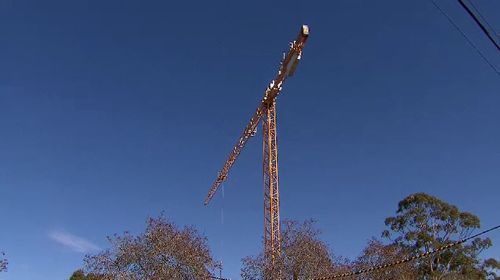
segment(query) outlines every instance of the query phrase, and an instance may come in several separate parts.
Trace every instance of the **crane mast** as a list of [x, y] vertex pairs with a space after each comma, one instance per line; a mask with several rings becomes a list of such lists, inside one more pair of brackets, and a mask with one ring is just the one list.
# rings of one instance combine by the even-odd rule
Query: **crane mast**
[[302, 50], [306, 42], [309, 35], [309, 29], [307, 25], [303, 25], [296, 40], [290, 42], [290, 49], [281, 62], [276, 78], [270, 83], [265, 92], [263, 98], [228, 157], [217, 177], [210, 189], [204, 203], [206, 205], [210, 202], [220, 186], [227, 178], [229, 171], [249, 139], [254, 135], [258, 125], [261, 120], [263, 125], [263, 174], [264, 196], [264, 249], [265, 257], [274, 261], [281, 253], [280, 204], [278, 170], [278, 154], [276, 120], [276, 98], [281, 92], [283, 83], [286, 78], [293, 75], [302, 54]]
[[276, 123], [276, 101], [274, 100], [266, 105], [263, 122], [263, 174], [264, 196], [264, 243], [265, 255], [273, 260], [281, 253], [281, 245], [280, 208], [279, 184], [278, 175], [278, 155]]

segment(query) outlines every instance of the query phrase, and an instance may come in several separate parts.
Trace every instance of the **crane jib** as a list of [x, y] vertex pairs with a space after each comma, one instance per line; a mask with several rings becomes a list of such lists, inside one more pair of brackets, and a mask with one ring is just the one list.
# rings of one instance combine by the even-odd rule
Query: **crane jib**
[[276, 77], [269, 85], [260, 104], [241, 135], [228, 157], [221, 170], [220, 170], [216, 179], [212, 185], [204, 202], [206, 206], [213, 197], [222, 183], [226, 180], [230, 169], [234, 164], [238, 156], [241, 152], [249, 138], [253, 136], [262, 117], [270, 105], [273, 104], [275, 99], [279, 94], [281, 92], [283, 83], [286, 78], [293, 75], [299, 61], [300, 61], [304, 45], [309, 35], [309, 29], [307, 25], [303, 25], [296, 40], [290, 43], [290, 49], [282, 61]]

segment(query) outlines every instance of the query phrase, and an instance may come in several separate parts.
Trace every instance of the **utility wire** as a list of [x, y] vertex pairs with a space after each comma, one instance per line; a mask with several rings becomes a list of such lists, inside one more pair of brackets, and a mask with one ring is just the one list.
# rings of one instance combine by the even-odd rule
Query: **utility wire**
[[432, 250], [409, 257], [393, 262], [371, 267], [369, 268], [359, 270], [346, 273], [329, 276], [322, 277], [311, 279], [314, 280], [323, 280], [338, 279], [366, 273], [381, 270], [419, 259], [427, 257], [437, 253], [459, 245], [464, 243], [479, 236], [483, 235], [487, 233], [500, 228], [500, 225], [499, 225], [471, 236], [449, 244], [440, 247], [436, 249]]
[[486, 28], [476, 16], [463, 1], [464, 0], [457, 0], [460, 4], [472, 18], [481, 29], [483, 32], [496, 47], [498, 51], [499, 50], [500, 52], [500, 47], [496, 41], [492, 36], [488, 30]]
[[432, 2], [436, 9], [438, 9], [447, 19], [462, 36], [464, 37], [471, 47], [475, 49], [475, 50], [481, 57], [493, 70], [498, 76], [500, 76], [500, 72], [482, 53], [467, 36], [460, 28], [443, 9], [440, 8], [434, 0], [429, 0]]
[[488, 26], [491, 31], [493, 31], [493, 32], [497, 39], [500, 39], [500, 37], [497, 33], [495, 29], [490, 25], [486, 19], [481, 13], [479, 9], [477, 8], [473, 2], [469, 0], [468, 2], [479, 16], [484, 23]]
[[[468, 237], [455, 242], [439, 247], [439, 248], [422, 253], [393, 262], [371, 267], [369, 268], [359, 270], [341, 274], [310, 279], [311, 280], [324, 280], [337, 279], [344, 278], [356, 275], [364, 274], [370, 272], [377, 271], [385, 269], [405, 263], [413, 261], [419, 259], [425, 258], [440, 252], [446, 250], [464, 243], [475, 238], [500, 228], [500, 224], [496, 226], [488, 229]], [[219, 277], [211, 275], [208, 279], [221, 280], [231, 280], [231, 279]]]
[[225, 278], [214, 276], [210, 276], [209, 280], [210, 279], [221, 280], [230, 280], [232, 279]]

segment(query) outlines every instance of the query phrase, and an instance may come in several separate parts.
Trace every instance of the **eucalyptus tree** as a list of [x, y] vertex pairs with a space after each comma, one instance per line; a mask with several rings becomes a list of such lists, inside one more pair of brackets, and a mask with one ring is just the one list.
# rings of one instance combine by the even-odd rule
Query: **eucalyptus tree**
[[[417, 193], [408, 196], [399, 202], [395, 216], [389, 217], [384, 221], [388, 229], [383, 232], [382, 236], [392, 241], [392, 245], [412, 254], [424, 253], [463, 239], [471, 235], [473, 231], [480, 228], [480, 219], [474, 214], [464, 211], [460, 211], [457, 207], [428, 194], [422, 193]], [[470, 242], [458, 245], [427, 258], [418, 260], [414, 264], [414, 269], [417, 273], [419, 279], [495, 279], [494, 268], [487, 270], [497, 261], [492, 259], [486, 264], [480, 257], [480, 253], [492, 246], [491, 239], [477, 237]]]

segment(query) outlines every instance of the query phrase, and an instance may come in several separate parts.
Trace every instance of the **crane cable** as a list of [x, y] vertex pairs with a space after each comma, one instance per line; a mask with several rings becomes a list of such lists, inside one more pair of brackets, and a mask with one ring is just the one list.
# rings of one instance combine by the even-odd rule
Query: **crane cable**
[[500, 228], [500, 225], [499, 225], [471, 236], [449, 244], [441, 246], [439, 248], [422, 253], [393, 262], [371, 267], [369, 268], [359, 270], [341, 274], [310, 279], [313, 280], [324, 280], [344, 278], [349, 276], [358, 275], [370, 272], [381, 270], [419, 259], [424, 258], [437, 253], [451, 248], [457, 246], [477, 237], [485, 234], [492, 231]]
[[[225, 193], [224, 186], [224, 182], [221, 183], [222, 199], [220, 217], [220, 222], [223, 233], [224, 231], [224, 203]], [[221, 259], [220, 264], [219, 271], [219, 275], [218, 277], [213, 275], [210, 276], [210, 279], [229, 280], [230, 279], [223, 278], [222, 275], [223, 267], [223, 263]], [[224, 246], [224, 240], [223, 236], [220, 241], [220, 250], [222, 253]]]
[[[224, 181], [221, 185], [222, 189], [221, 188], [222, 194], [221, 213], [221, 225], [223, 232], [225, 232], [224, 227], [224, 206], [225, 190]], [[220, 264], [220, 266], [219, 277], [215, 279], [219, 279], [224, 280], [224, 278], [222, 278], [223, 268], [223, 262], [221, 259]], [[220, 241], [220, 248], [221, 252], [223, 251], [224, 247], [224, 234], [222, 238]]]

